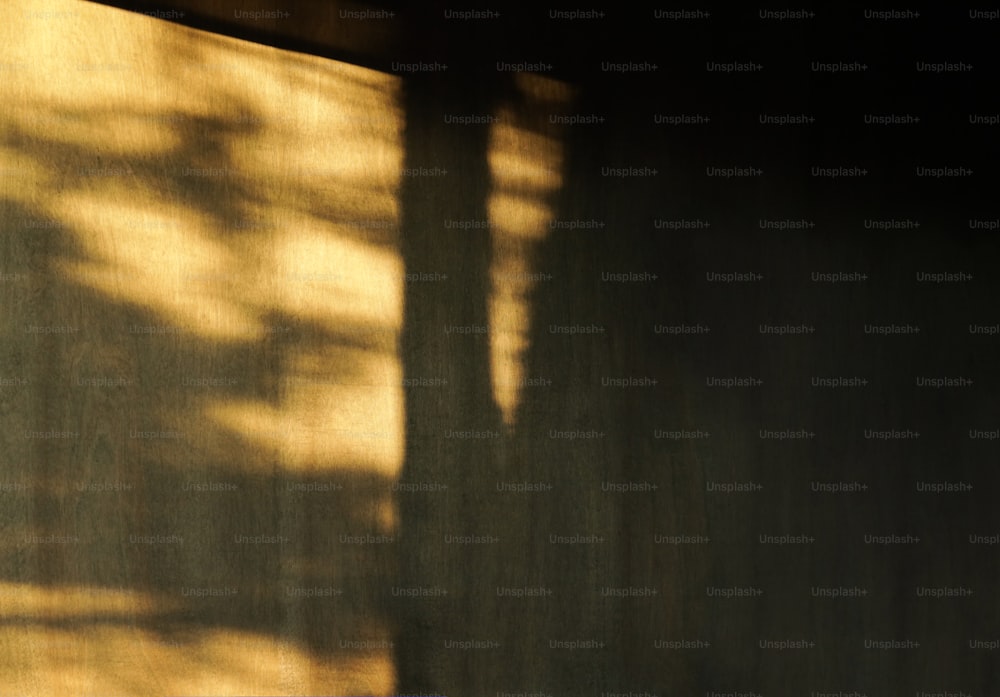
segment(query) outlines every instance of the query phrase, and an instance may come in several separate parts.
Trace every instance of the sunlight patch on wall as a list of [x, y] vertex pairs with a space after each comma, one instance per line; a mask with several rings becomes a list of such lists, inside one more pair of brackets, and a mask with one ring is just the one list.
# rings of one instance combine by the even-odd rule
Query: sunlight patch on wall
[[53, 203], [50, 209], [55, 216], [74, 229], [87, 231], [77, 237], [81, 258], [55, 260], [53, 267], [79, 283], [146, 310], [158, 313], [169, 323], [194, 330], [203, 337], [220, 341], [254, 340], [262, 334], [261, 324], [250, 308], [237, 302], [220, 302], [241, 276], [231, 270], [239, 267], [240, 259], [226, 244], [195, 232], [203, 222], [183, 206], [157, 207], [151, 199], [139, 204], [140, 194], [135, 191], [130, 201], [118, 202], [113, 190], [100, 195], [70, 194]]
[[[537, 283], [549, 280], [542, 269], [537, 268], [535, 259], [538, 245], [546, 237], [553, 214], [550, 199], [561, 185], [562, 149], [557, 132], [546, 122], [527, 122], [516, 109], [508, 108], [498, 112], [499, 122], [492, 126], [488, 155], [492, 184], [488, 205], [489, 218], [495, 225], [492, 230], [491, 292], [489, 302], [489, 315], [491, 338], [491, 367], [494, 395], [507, 425], [513, 425], [515, 412], [528, 377], [524, 375], [523, 357], [527, 349], [530, 326], [530, 294]], [[522, 97], [530, 106], [529, 113], [544, 113], [546, 107], [552, 110], [564, 109], [571, 95], [559, 82], [538, 76], [524, 74], [518, 79]]]
[[147, 615], [155, 615], [179, 609], [183, 604], [160, 595], [130, 590], [120, 590], [86, 587], [68, 587], [62, 586], [46, 587], [25, 583], [0, 582], [0, 619], [9, 621], [16, 618], [23, 621], [65, 620], [76, 618], [135, 618]]
[[293, 365], [317, 360], [352, 363], [367, 380], [378, 380], [372, 384], [357, 385], [329, 383], [331, 379], [328, 369], [320, 375], [303, 370], [289, 375], [287, 399], [277, 408], [250, 401], [225, 399], [206, 406], [205, 413], [222, 427], [247, 435], [254, 442], [277, 453], [284, 466], [294, 471], [314, 471], [320, 462], [325, 472], [365, 469], [393, 478], [398, 475], [402, 459], [402, 445], [399, 435], [404, 426], [404, 413], [392, 386], [401, 384], [402, 373], [395, 358], [386, 354], [373, 354], [368, 351], [333, 348], [321, 354], [300, 354]]
[[[67, 0], [26, 0], [0, 10], [0, 99], [11, 108], [0, 109], [0, 196], [16, 217], [0, 220], [11, 247], [37, 265], [30, 276], [43, 313], [72, 318], [80, 337], [68, 337], [51, 361], [61, 369], [74, 351], [98, 354], [123, 345], [119, 372], [131, 381], [128, 389], [87, 388], [85, 405], [66, 418], [82, 421], [86, 443], [117, 439], [107, 456], [123, 478], [150, 479], [148, 467], [175, 471], [164, 478], [224, 477], [227, 469], [256, 481], [312, 482], [350, 471], [375, 489], [351, 521], [391, 535], [397, 523], [388, 484], [402, 465], [404, 417], [399, 335], [402, 323], [403, 265], [398, 250], [398, 188], [403, 157], [399, 78], [351, 65], [231, 39], [97, 4]], [[344, 650], [320, 659], [306, 647], [277, 637], [191, 621], [197, 603], [127, 590], [99, 591], [76, 586], [89, 570], [59, 563], [51, 573], [71, 577], [75, 585], [0, 584], [0, 656], [5, 689], [32, 694], [279, 694], [283, 693], [390, 694], [394, 677], [391, 649]], [[87, 449], [44, 464], [56, 472], [84, 463], [102, 472]], [[366, 631], [375, 644], [389, 639], [389, 627], [345, 622], [336, 627], [343, 634]], [[151, 629], [167, 614], [184, 628], [184, 640], [173, 643]], [[48, 404], [59, 401], [68, 386], [55, 375]], [[357, 568], [368, 550], [350, 551]], [[311, 519], [290, 521], [310, 533]], [[132, 322], [156, 331], [131, 332]], [[81, 508], [80, 521], [97, 513]]]
[[[185, 307], [198, 302], [212, 316], [246, 313], [250, 325], [262, 314], [298, 311], [319, 302], [291, 286], [303, 279], [316, 295], [354, 293], [344, 304], [354, 313], [360, 299], [367, 315], [384, 313], [388, 330], [399, 325], [402, 266], [394, 247], [398, 239], [398, 191], [403, 117], [397, 103], [399, 78], [363, 68], [200, 32], [136, 14], [85, 2], [37, 0], [22, 2], [0, 29], [12, 62], [1, 64], [8, 106], [3, 113], [4, 136], [0, 141], [4, 193], [58, 225], [48, 227], [68, 234], [59, 268], [73, 269], [78, 281], [125, 302], [165, 315], [212, 340], [226, 339], [224, 327], [201, 324]], [[365, 300], [353, 284], [369, 286], [375, 295]], [[230, 339], [247, 339], [244, 321]], [[319, 288], [322, 276], [341, 284]], [[280, 291], [277, 299], [255, 288]], [[337, 314], [316, 310], [332, 322]]]
[[[15, 55], [25, 58], [23, 69], [9, 70], [7, 88], [18, 92], [17, 106], [3, 115], [13, 135], [0, 144], [11, 166], [31, 177], [10, 178], [13, 197], [58, 235], [48, 269], [60, 276], [149, 316], [148, 321], [207, 341], [240, 345], [268, 341], [275, 320], [295, 327], [297, 342], [286, 345], [279, 403], [239, 399], [201, 399], [204, 411], [224, 429], [248, 428], [247, 437], [288, 456], [288, 466], [326, 461], [331, 468], [370, 467], [391, 475], [401, 466], [403, 421], [398, 336], [402, 322], [403, 266], [398, 250], [398, 201], [403, 117], [398, 104], [399, 78], [356, 66], [213, 35], [100, 5], [55, 1], [26, 3], [26, 30], [1, 29]], [[375, 350], [371, 361], [363, 351], [339, 350], [339, 343]], [[344, 374], [362, 375], [344, 387]]]
[[355, 694], [392, 695], [393, 686], [392, 649], [353, 650], [334, 659], [316, 657], [294, 643], [245, 631], [200, 629], [187, 631], [179, 638], [147, 630], [98, 626], [89, 628], [84, 641], [76, 631], [29, 624], [22, 625], [0, 637], [0, 669], [4, 676], [4, 691], [13, 694], [52, 695], [149, 695], [178, 694], [201, 695]]
[[280, 297], [278, 301], [286, 312], [331, 326], [348, 322], [373, 324], [386, 331], [398, 332], [402, 327], [403, 264], [398, 252], [345, 238], [331, 231], [323, 232], [306, 229], [306, 222], [290, 219], [286, 229], [275, 239], [271, 265], [276, 277], [288, 280], [279, 286]]

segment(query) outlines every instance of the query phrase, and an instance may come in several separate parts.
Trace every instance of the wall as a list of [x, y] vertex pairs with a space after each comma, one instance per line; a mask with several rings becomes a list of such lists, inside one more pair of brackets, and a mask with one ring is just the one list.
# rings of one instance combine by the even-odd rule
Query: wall
[[[11, 692], [38, 694], [788, 694], [959, 690], [981, 695], [998, 677], [972, 639], [988, 639], [995, 623], [991, 444], [993, 364], [992, 305], [994, 240], [969, 222], [995, 220], [989, 197], [995, 146], [966, 117], [987, 109], [969, 96], [992, 67], [972, 48], [951, 51], [981, 65], [974, 77], [914, 71], [928, 32], [968, 19], [942, 14], [928, 30], [841, 13], [821, 26], [724, 12], [690, 22], [614, 11], [588, 21], [509, 13], [495, 23], [443, 19], [444, 4], [413, 10], [300, 2], [272, 20], [238, 15], [261, 8], [217, 2], [126, 9], [89, 2], [35, 0], [2, 10], [1, 303], [0, 673]], [[828, 74], [811, 66], [818, 55], [854, 59], [834, 37], [856, 31], [874, 73]], [[701, 65], [750, 57], [764, 73], [720, 74]], [[964, 164], [979, 174], [963, 179], [917, 175], [917, 168]], [[873, 126], [864, 114], [916, 113], [923, 124]], [[495, 61], [552, 62], [552, 69], [494, 70]], [[926, 492], [924, 482], [972, 483], [972, 490]], [[973, 383], [931, 388], [923, 377], [970, 377]], [[449, 70], [404, 70], [400, 62], [447, 63]], [[755, 167], [728, 178], [708, 168]], [[787, 124], [762, 123], [761, 115], [795, 116]], [[857, 168], [838, 178], [814, 167]], [[951, 589], [937, 599], [920, 588]]]

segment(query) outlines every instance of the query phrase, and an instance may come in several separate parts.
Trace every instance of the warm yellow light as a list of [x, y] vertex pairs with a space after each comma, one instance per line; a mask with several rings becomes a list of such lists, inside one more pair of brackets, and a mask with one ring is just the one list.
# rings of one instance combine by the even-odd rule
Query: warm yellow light
[[[560, 141], [550, 127], [537, 132], [519, 120], [514, 110], [504, 110], [499, 115], [499, 122], [492, 126], [488, 158], [493, 186], [488, 205], [492, 235], [491, 292], [489, 303], [491, 342], [491, 367], [494, 395], [506, 423], [512, 425], [521, 394], [524, 375], [523, 357], [528, 347], [528, 333], [530, 329], [529, 294], [539, 278], [535, 259], [537, 246], [547, 235], [549, 222], [553, 216], [551, 197], [561, 186], [562, 151]], [[533, 80], [521, 81], [524, 98], [530, 101], [568, 97], [557, 83], [543, 85], [541, 90]]]
[[[0, 8], [0, 132], [0, 195], [24, 217], [0, 221], [14, 248], [31, 250], [53, 302], [44, 309], [73, 316], [83, 338], [69, 352], [89, 371], [89, 358], [113, 356], [134, 381], [128, 391], [85, 393], [115, 404], [110, 416], [80, 408], [88, 425], [80, 453], [96, 477], [101, 466], [87, 449], [107, 441], [121, 479], [142, 479], [142, 467], [163, 467], [180, 479], [271, 476], [275, 481], [353, 473], [376, 483], [360, 514], [380, 533], [393, 535], [398, 523], [389, 484], [402, 467], [404, 427], [399, 335], [402, 324], [403, 264], [398, 251], [398, 202], [403, 116], [398, 104], [399, 78], [360, 67], [210, 34], [135, 13], [77, 0], [23, 0]], [[0, 583], [0, 691], [21, 694], [393, 694], [394, 672], [389, 628], [375, 618], [336, 628], [341, 635], [363, 635], [387, 647], [324, 654], [269, 633], [185, 620], [199, 605], [177, 594], [87, 587], [68, 562], [56, 572], [26, 568], [56, 585]], [[260, 373], [235, 375], [225, 388], [185, 388], [179, 378], [220, 378], [230, 367], [216, 358], [234, 355], [260, 361]], [[319, 572], [309, 556], [293, 556], [284, 572], [298, 579]], [[147, 336], [127, 330], [131, 321], [168, 331]], [[130, 435], [136, 427], [171, 434], [149, 440]], [[169, 625], [184, 636], [176, 641], [156, 630]], [[350, 550], [355, 564], [367, 552]]]

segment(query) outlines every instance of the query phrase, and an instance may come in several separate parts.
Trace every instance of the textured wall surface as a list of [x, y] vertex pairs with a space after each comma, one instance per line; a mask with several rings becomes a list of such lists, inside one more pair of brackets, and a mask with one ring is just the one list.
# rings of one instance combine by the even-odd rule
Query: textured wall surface
[[216, 2], [116, 3], [29, 0], [0, 9], [0, 695], [398, 695], [801, 695], [996, 694], [997, 629], [996, 386], [996, 112], [987, 15], [956, 8], [911, 15], [850, 9], [783, 16], [763, 10], [614, 10], [574, 17], [546, 8], [466, 16], [467, 8]]

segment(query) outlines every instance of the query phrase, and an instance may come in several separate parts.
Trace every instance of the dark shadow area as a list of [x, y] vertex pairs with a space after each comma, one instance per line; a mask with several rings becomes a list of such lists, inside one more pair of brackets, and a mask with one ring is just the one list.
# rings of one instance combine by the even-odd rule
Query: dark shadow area
[[[539, 689], [578, 694], [625, 691], [803, 693], [828, 686], [884, 692], [963, 679], [986, 687], [995, 670], [967, 647], [970, 636], [986, 632], [994, 612], [989, 606], [944, 605], [916, 594], [919, 586], [989, 587], [996, 565], [985, 546], [967, 545], [970, 530], [995, 528], [998, 519], [987, 496], [975, 504], [915, 491], [916, 482], [974, 479], [992, 491], [997, 478], [980, 464], [987, 446], [966, 438], [966, 426], [993, 412], [987, 391], [950, 398], [913, 387], [914, 376], [931, 371], [980, 371], [992, 382], [998, 373], [981, 361], [990, 348], [961, 336], [976, 316], [990, 315], [988, 300], [966, 286], [945, 290], [914, 286], [914, 270], [960, 267], [985, 280], [995, 241], [964, 230], [963, 205], [975, 205], [986, 184], [942, 188], [912, 183], [898, 173], [929, 156], [945, 157], [957, 143], [921, 150], [858, 126], [769, 134], [754, 123], [758, 111], [820, 113], [833, 121], [852, 104], [883, 100], [881, 86], [805, 93], [789, 104], [789, 82], [719, 79], [716, 91], [688, 74], [667, 90], [649, 90], [639, 76], [582, 81], [578, 113], [604, 115], [610, 126], [578, 127], [567, 136], [565, 175], [555, 219], [604, 222], [600, 230], [553, 231], [544, 243], [539, 268], [556, 276], [532, 295], [534, 323], [527, 373], [551, 376], [553, 389], [529, 391], [517, 417], [517, 456], [525, 469], [562, 491], [557, 500], [532, 494], [530, 553], [555, 592], [545, 620], [535, 619], [535, 666], [544, 665]], [[866, 161], [886, 182], [880, 187], [812, 180], [804, 175], [815, 162]], [[926, 334], [893, 345], [866, 332], [864, 327], [892, 321], [919, 325]], [[897, 216], [932, 221], [914, 233], [859, 231], [862, 220]], [[544, 637], [603, 637], [604, 651], [545, 652]], [[706, 167], [752, 165], [775, 175], [758, 181], [707, 178]], [[550, 533], [605, 533], [606, 545], [577, 546], [564, 553], [544, 538]], [[708, 113], [719, 124], [680, 127], [653, 124], [653, 114]], [[833, 269], [855, 270], [871, 280], [862, 284], [823, 285], [810, 276]], [[811, 386], [812, 377], [867, 377], [865, 388], [836, 390]], [[815, 232], [760, 230], [760, 220], [812, 220]], [[918, 442], [866, 439], [865, 430], [907, 429], [922, 433]], [[759, 332], [759, 325], [814, 325], [816, 335], [772, 336]], [[598, 439], [563, 445], [549, 429], [597, 429]], [[923, 653], [865, 648], [865, 641], [908, 640], [921, 643]], [[806, 46], [810, 37], [763, 32], [762, 46]], [[655, 175], [615, 178], [602, 174], [601, 167], [657, 168]], [[812, 483], [864, 483], [854, 494], [813, 492]], [[815, 641], [812, 650], [765, 650], [758, 641]], [[866, 536], [919, 536], [919, 546], [865, 543]], [[710, 273], [760, 273], [759, 282], [709, 282]], [[831, 588], [865, 590], [857, 599], [831, 600], [811, 594]], [[607, 481], [657, 485], [651, 491], [601, 492]], [[759, 598], [709, 597], [708, 589], [760, 589]], [[605, 587], [658, 591], [652, 597], [600, 597]], [[762, 379], [759, 387], [710, 387], [711, 378]], [[810, 545], [760, 543], [759, 536], [815, 536]], [[655, 379], [657, 384], [622, 388], [601, 385], [603, 378]], [[763, 489], [726, 495], [708, 486], [754, 482]], [[815, 438], [779, 441], [760, 432], [811, 431]], [[597, 328], [594, 334], [565, 336], [554, 332], [571, 325]], [[651, 275], [634, 281], [604, 281], [607, 272]], [[898, 86], [899, 95], [926, 100], [912, 84]], [[668, 536], [704, 536], [703, 542], [667, 543]], [[955, 203], [950, 219], [941, 215], [945, 201]], [[702, 436], [655, 435], [684, 430]], [[734, 54], [742, 40], [733, 27]]]

